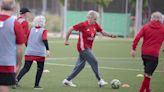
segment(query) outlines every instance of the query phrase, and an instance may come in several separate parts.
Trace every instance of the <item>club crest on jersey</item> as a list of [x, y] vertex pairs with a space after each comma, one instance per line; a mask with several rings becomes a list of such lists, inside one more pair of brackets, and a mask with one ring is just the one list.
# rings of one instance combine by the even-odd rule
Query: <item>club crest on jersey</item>
[[95, 27], [94, 30], [95, 31], [96, 31]]

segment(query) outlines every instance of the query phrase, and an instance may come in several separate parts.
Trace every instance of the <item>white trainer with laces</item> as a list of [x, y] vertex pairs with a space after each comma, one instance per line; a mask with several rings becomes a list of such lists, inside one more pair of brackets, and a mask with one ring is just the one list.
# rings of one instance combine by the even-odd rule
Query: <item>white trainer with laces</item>
[[65, 79], [64, 78], [63, 83], [66, 87], [67, 86], [74, 87], [78, 87], [76, 85], [71, 82], [73, 81], [67, 81], [69, 80]]
[[99, 87], [102, 87], [108, 84], [108, 82], [106, 82], [102, 79], [100, 79], [100, 81], [98, 83]]

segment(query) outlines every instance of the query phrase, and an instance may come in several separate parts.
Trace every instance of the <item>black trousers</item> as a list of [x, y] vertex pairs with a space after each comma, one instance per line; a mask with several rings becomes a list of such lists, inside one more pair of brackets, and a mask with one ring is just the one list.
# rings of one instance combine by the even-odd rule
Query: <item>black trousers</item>
[[[40, 80], [41, 79], [44, 68], [44, 61], [41, 62], [37, 61], [37, 70], [35, 80], [35, 85], [33, 86], [39, 86]], [[34, 61], [25, 61], [24, 66], [21, 70], [18, 76], [17, 77], [18, 83], [24, 75], [29, 71], [33, 62]]]

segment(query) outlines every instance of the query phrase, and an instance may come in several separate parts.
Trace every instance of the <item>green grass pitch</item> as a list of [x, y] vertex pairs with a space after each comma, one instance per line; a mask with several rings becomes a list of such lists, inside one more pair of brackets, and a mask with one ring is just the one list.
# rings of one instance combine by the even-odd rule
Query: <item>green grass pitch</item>
[[[30, 71], [24, 76], [20, 82], [21, 87], [16, 89], [11, 89], [11, 92], [138, 92], [141, 83], [143, 78], [139, 77], [136, 77], [137, 74], [143, 74], [143, 68], [142, 61], [140, 57], [140, 46], [138, 46], [137, 51], [137, 55], [135, 59], [131, 58], [130, 53], [131, 44], [132, 40], [128, 39], [119, 39], [109, 40], [111, 39], [106, 40], [102, 40], [96, 39], [94, 44], [93, 47], [93, 51], [98, 60], [100, 73], [103, 79], [109, 82], [109, 85], [106, 86], [102, 88], [98, 88], [97, 81], [89, 65], [87, 63], [84, 69], [73, 81], [76, 85], [77, 83], [77, 88], [66, 87], [62, 85], [62, 83], [63, 79], [67, 77], [71, 72], [74, 67], [78, 54], [76, 50], [76, 44], [77, 40], [70, 40], [70, 46], [64, 46], [64, 40], [62, 39], [58, 39], [50, 38], [49, 42], [51, 55], [46, 61], [45, 65], [45, 69], [49, 70], [51, 72], [45, 73], [44, 72], [40, 83], [40, 85], [45, 89], [41, 90], [35, 90], [33, 89], [36, 70], [36, 63], [34, 63]], [[164, 92], [164, 86], [163, 88], [164, 82], [164, 52], [161, 52], [160, 58], [159, 60], [159, 64], [155, 72], [151, 81], [151, 86], [152, 92]], [[119, 79], [122, 83], [126, 83], [130, 85], [130, 87], [128, 88], [113, 89], [110, 87], [110, 81], [113, 79]]]

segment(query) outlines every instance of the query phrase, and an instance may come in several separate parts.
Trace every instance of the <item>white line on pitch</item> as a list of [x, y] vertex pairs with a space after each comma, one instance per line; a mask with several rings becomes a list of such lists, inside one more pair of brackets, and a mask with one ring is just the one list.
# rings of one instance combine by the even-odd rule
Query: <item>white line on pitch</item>
[[[120, 68], [106, 67], [98, 67], [101, 69], [107, 69], [112, 70], [116, 70], [129, 71], [143, 71], [143, 69], [136, 69], [124, 68]], [[52, 63], [45, 63], [48, 65], [62, 66], [65, 67], [65, 66], [70, 67], [75, 67], [75, 65], [62, 64]], [[157, 72], [164, 72], [164, 71], [154, 71]], [[85, 66], [88, 68], [90, 68], [90, 66]]]

